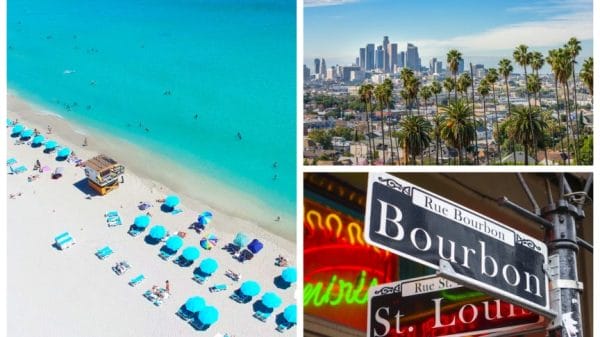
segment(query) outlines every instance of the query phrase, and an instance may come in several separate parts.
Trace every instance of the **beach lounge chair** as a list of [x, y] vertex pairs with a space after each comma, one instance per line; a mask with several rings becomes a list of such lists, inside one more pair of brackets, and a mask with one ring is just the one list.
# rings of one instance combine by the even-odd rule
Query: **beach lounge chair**
[[209, 287], [209, 292], [219, 292], [223, 291], [227, 289], [227, 285], [225, 284], [220, 284]]
[[168, 298], [169, 297], [169, 293], [164, 289], [162, 287], [160, 290], [161, 295], [162, 293], [162, 299], [159, 295], [154, 301], [153, 304], [156, 306], [160, 306], [163, 304], [164, 300]]
[[227, 270], [225, 273], [225, 275], [234, 281], [239, 281], [241, 278], [241, 274], [233, 272], [232, 270]]
[[113, 253], [113, 250], [108, 246], [106, 246], [100, 249], [95, 253], [98, 258], [102, 260], [103, 260], [109, 256]]
[[14, 169], [12, 169], [12, 172], [15, 174], [19, 174], [27, 171], [27, 170], [26, 166], [22, 165], [23, 166], [20, 166]]
[[145, 280], [145, 276], [143, 274], [139, 274], [139, 275], [131, 279], [129, 283], [130, 286], [134, 287], [141, 283], [141, 282]]
[[293, 324], [288, 322], [284, 322], [280, 324], [279, 324], [276, 330], [280, 332], [284, 332], [286, 330], [290, 329], [293, 325]]
[[122, 261], [113, 266], [112, 269], [117, 275], [121, 275], [128, 271], [131, 267], [126, 261]]
[[196, 274], [195, 273], [192, 279], [201, 285], [205, 284], [203, 283], [211, 276], [206, 275]]
[[208, 326], [204, 324], [203, 324], [199, 319], [195, 318], [192, 320], [190, 320], [190, 325], [195, 328], [194, 329], [199, 330], [203, 330]]
[[173, 215], [176, 215], [181, 213], [184, 211], [181, 209], [173, 209], [173, 211], [169, 212]]
[[253, 316], [254, 317], [258, 319], [263, 322], [267, 322], [266, 321], [270, 316], [272, 312], [268, 312], [256, 311]]
[[111, 221], [107, 222], [108, 227], [112, 227], [119, 226], [123, 224], [120, 217], [117, 217]]
[[244, 304], [250, 302], [252, 298], [249, 296], [245, 295], [238, 291], [236, 291], [229, 297], [233, 300], [239, 303]]
[[186, 309], [185, 305], [182, 305], [176, 314], [178, 316], [184, 320], [188, 321], [194, 317], [194, 313]]
[[147, 290], [143, 295], [145, 298], [153, 302], [157, 297], [151, 290]]
[[162, 249], [161, 249], [158, 256], [162, 259], [166, 261], [170, 259], [170, 258], [174, 256], [174, 253], [172, 253], [166, 250]]
[[63, 250], [72, 246], [75, 242], [68, 232], [65, 232], [55, 237], [55, 246], [60, 249]]
[[7, 165], [13, 165], [17, 163], [17, 160], [14, 158], [9, 158], [7, 161]]
[[141, 231], [134, 227], [132, 227], [128, 232], [128, 234], [132, 236], [133, 237], [137, 237], [141, 232]]
[[112, 210], [110, 211], [109, 211], [105, 213], [105, 217], [110, 218], [108, 217], [112, 217], [119, 216], [119, 215], [118, 211]]

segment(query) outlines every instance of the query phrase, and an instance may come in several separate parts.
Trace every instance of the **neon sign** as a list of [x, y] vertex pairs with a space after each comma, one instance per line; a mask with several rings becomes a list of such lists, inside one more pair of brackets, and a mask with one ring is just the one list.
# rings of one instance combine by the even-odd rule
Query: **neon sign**
[[366, 304], [368, 301], [368, 288], [378, 284], [377, 278], [373, 278], [367, 287], [366, 285], [366, 271], [360, 271], [360, 277], [358, 283], [350, 282], [341, 278], [334, 274], [323, 292], [324, 282], [309, 283], [304, 286], [304, 306], [313, 305], [316, 307], [320, 307], [324, 305], [336, 306], [340, 304]]

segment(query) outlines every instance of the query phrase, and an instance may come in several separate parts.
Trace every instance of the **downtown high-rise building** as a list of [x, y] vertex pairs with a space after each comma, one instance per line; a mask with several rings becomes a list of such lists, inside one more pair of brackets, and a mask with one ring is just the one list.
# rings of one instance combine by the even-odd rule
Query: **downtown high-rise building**
[[435, 70], [434, 72], [438, 74], [442, 74], [443, 72], [443, 62], [441, 61], [437, 61], [436, 65]]
[[361, 69], [364, 70], [366, 69], [366, 48], [360, 48], [359, 51], [359, 62], [358, 64]]
[[384, 54], [383, 57], [383, 66], [382, 71], [383, 69], [384, 73], [389, 73], [390, 71], [391, 60], [389, 52], [389, 40], [388, 36], [384, 36], [382, 45]]
[[437, 62], [437, 58], [434, 57], [430, 60], [429, 65], [429, 74], [433, 74], [436, 73], [436, 67], [438, 60]]
[[458, 72], [459, 74], [464, 72], [464, 60], [462, 59], [460, 59], [458, 65]]
[[328, 76], [327, 75], [327, 70], [326, 63], [324, 58], [321, 58], [320, 65], [320, 74], [324, 77]]
[[375, 69], [375, 45], [373, 44], [367, 44], [366, 47], [366, 62], [365, 60], [366, 66], [366, 70], [371, 70]]
[[397, 58], [398, 50], [398, 44], [396, 43], [391, 43], [389, 46], [389, 50], [387, 51], [388, 55], [388, 57], [390, 60], [390, 72], [393, 72], [398, 65], [398, 56]]
[[400, 51], [398, 54], [398, 67], [400, 68], [402, 68], [406, 67], [405, 58], [405, 53], [404, 51]]
[[304, 82], [308, 82], [310, 79], [310, 68], [306, 66], [306, 63], [303, 68], [303, 78]]
[[321, 73], [321, 65], [320, 60], [319, 58], [315, 58], [314, 61], [314, 72], [317, 76], [318, 75]]
[[377, 47], [375, 55], [375, 68], [380, 70], [384, 70], [384, 53], [382, 45], [378, 46]]
[[411, 69], [416, 72], [420, 72], [420, 60], [417, 47], [410, 43], [407, 44], [406, 57], [406, 62], [405, 67]]

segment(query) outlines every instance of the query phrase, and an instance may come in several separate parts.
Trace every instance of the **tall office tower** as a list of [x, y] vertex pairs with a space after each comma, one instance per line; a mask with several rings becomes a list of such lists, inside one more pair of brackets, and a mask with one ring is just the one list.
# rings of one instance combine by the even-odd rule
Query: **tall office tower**
[[336, 80], [337, 76], [337, 73], [335, 67], [332, 66], [331, 68], [327, 69], [325, 75], [324, 75], [326, 79], [331, 81]]
[[398, 63], [397, 55], [398, 51], [398, 45], [395, 43], [393, 43], [389, 45], [389, 50], [387, 51], [388, 55], [388, 57], [390, 60], [390, 72], [393, 72], [396, 67], [397, 67]]
[[304, 64], [303, 71], [303, 76], [304, 82], [308, 82], [310, 79], [310, 68], [305, 65]]
[[429, 74], [433, 74], [437, 72], [435, 70], [437, 63], [437, 58], [434, 57], [430, 60], [429, 65]]
[[381, 46], [377, 46], [375, 62], [375, 68], [380, 70], [384, 70], [384, 54], [383, 47], [380, 45]]
[[366, 66], [366, 48], [360, 48], [359, 51], [359, 62], [358, 64], [362, 70], [365, 70]]
[[390, 60], [390, 56], [388, 52], [389, 44], [389, 40], [388, 36], [384, 36], [383, 42], [383, 46], [382, 44], [384, 54], [383, 57], [383, 67], [384, 73], [389, 73], [390, 71], [390, 64], [391, 64]]
[[373, 70], [375, 67], [375, 45], [373, 44], [367, 44], [366, 47], [366, 70]]
[[464, 61], [462, 58], [460, 61], [459, 59], [458, 70], [458, 74], [463, 73], [464, 71]]
[[356, 57], [355, 60], [354, 64], [353, 65], [359, 66], [360, 62], [360, 57]]
[[405, 57], [405, 53], [404, 51], [400, 51], [400, 53], [398, 55], [398, 66], [399, 68], [403, 68], [406, 67]]
[[405, 66], [415, 71], [420, 71], [420, 63], [419, 59], [418, 48], [409, 42], [407, 45], [406, 58], [406, 62]]
[[321, 76], [322, 74], [324, 78], [327, 74], [327, 70], [326, 63], [324, 58], [321, 58], [320, 64]]
[[442, 70], [443, 63], [442, 61], [438, 61], [436, 64], [435, 73], [440, 74], [444, 73], [443, 72], [443, 68]]
[[318, 76], [321, 72], [321, 67], [320, 59], [316, 58], [314, 60], [314, 73]]

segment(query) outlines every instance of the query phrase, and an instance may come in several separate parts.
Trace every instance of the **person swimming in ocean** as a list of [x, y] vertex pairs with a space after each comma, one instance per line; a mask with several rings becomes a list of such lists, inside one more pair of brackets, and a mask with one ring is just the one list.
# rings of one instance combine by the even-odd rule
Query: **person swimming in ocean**
[[195, 114], [194, 119], [196, 119], [197, 120], [199, 116], [198, 114]]
[[275, 161], [272, 166], [274, 167], [272, 168], [277, 168], [278, 167], [278, 163], [279, 162]]
[[145, 128], [145, 131], [148, 132], [151, 130], [149, 128]]
[[238, 140], [242, 140], [242, 136], [240, 132], [237, 132], [237, 136]]

